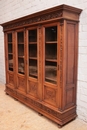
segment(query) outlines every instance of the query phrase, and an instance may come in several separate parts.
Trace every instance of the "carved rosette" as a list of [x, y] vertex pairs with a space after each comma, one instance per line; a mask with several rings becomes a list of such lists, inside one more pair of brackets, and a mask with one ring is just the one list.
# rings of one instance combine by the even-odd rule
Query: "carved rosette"
[[60, 87], [62, 87], [63, 79], [63, 22], [61, 22], [60, 25]]
[[27, 25], [35, 23], [42, 22], [47, 20], [51, 20], [55, 18], [62, 17], [62, 11], [58, 12], [60, 11], [54, 11], [56, 12], [51, 12], [47, 14], [42, 14], [44, 15], [37, 16], [30, 18], [29, 18], [25, 20], [21, 20], [20, 22], [12, 23], [8, 25], [4, 26], [4, 31], [9, 29], [18, 27]]

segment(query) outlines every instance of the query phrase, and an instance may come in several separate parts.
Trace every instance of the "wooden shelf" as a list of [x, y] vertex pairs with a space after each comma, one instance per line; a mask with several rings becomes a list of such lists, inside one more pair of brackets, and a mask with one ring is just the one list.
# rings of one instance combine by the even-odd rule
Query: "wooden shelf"
[[49, 70], [49, 69], [53, 70], [51, 69], [56, 70], [57, 70], [57, 66], [45, 65], [45, 68]]
[[8, 44], [12, 44], [12, 42], [8, 42]]
[[24, 56], [18, 56], [18, 58], [24, 58]]
[[29, 42], [29, 44], [37, 44], [37, 42]]
[[57, 43], [57, 41], [47, 41], [44, 43], [51, 44]]
[[17, 71], [19, 72], [17, 73], [24, 74], [24, 72]]
[[36, 76], [37, 78], [37, 74], [31, 73], [29, 73], [29, 76]]
[[57, 62], [57, 59], [45, 59], [45, 61], [56, 62]]
[[33, 81], [37, 82], [38, 78], [35, 78], [31, 76], [29, 76], [28, 79], [28, 81], [32, 81], [35, 82]]
[[13, 53], [8, 53], [9, 55], [13, 55]]
[[29, 57], [29, 59], [36, 60], [37, 60], [37, 57]]
[[21, 42], [19, 43], [18, 44], [18, 45], [22, 45], [20, 44], [24, 45], [24, 41], [23, 43]]
[[45, 77], [45, 81], [46, 79], [49, 80], [56, 82], [58, 80], [55, 78]]
[[13, 69], [13, 66], [10, 66], [8, 67]]

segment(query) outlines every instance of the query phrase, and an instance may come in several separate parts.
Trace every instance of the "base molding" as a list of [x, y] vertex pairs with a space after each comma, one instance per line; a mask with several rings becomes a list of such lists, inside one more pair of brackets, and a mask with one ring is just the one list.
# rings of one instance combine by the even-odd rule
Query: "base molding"
[[77, 117], [76, 112], [76, 107], [74, 107], [68, 110], [62, 112], [55, 108], [56, 109], [51, 109], [50, 107], [46, 106], [47, 105], [43, 103], [45, 102], [41, 102], [38, 100], [36, 100], [28, 96], [27, 95], [27, 94], [22, 93], [18, 91], [16, 90], [18, 89], [13, 89], [6, 86], [6, 91], [5, 89], [6, 94], [7, 94], [16, 99], [17, 100], [18, 100], [29, 107], [33, 109], [42, 115], [43, 115], [52, 120], [58, 124], [58, 126], [62, 127], [64, 125]]

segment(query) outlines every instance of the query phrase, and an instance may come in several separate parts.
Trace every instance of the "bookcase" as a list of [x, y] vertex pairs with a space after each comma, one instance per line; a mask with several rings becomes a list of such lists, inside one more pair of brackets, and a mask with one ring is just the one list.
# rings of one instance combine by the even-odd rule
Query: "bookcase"
[[76, 106], [77, 72], [78, 50], [78, 34], [79, 20], [79, 16], [82, 10], [77, 8], [66, 5], [63, 4], [43, 11], [39, 12], [11, 21], [2, 24], [4, 33], [5, 49], [6, 76], [6, 87], [5, 92], [9, 95], [28, 106], [43, 115], [57, 123], [60, 127], [64, 125], [70, 121], [76, 118], [77, 114], [76, 113]]

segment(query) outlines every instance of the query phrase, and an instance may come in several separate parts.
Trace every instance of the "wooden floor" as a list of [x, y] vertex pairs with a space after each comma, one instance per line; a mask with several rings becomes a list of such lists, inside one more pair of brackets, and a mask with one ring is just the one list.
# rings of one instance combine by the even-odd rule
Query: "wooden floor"
[[[58, 125], [50, 120], [43, 116], [41, 116], [36, 112], [22, 104], [18, 101], [17, 101], [9, 96], [5, 94], [4, 89], [5, 89], [4, 85], [0, 85], [0, 130], [59, 130]], [[77, 119], [73, 121], [61, 128], [61, 130], [87, 130], [87, 123], [86, 123], [81, 120], [80, 121], [77, 117]]]

